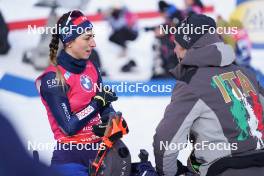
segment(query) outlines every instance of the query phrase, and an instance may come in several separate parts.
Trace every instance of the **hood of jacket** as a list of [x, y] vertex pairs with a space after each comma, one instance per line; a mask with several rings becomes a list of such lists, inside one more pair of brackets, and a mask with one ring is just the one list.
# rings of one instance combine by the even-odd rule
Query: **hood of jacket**
[[233, 63], [235, 59], [235, 54], [232, 47], [230, 45], [224, 44], [217, 34], [211, 34], [207, 33], [194, 43], [194, 44], [191, 48], [187, 50], [186, 54], [182, 61], [173, 69], [171, 71], [172, 74], [177, 78], [181, 77], [184, 73], [187, 70], [184, 68], [215, 67], [222, 67], [227, 66]]

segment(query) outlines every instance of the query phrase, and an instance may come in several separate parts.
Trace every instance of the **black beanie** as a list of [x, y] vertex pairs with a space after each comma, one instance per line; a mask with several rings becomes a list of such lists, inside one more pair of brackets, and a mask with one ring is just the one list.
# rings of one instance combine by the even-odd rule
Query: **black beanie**
[[159, 10], [160, 12], [164, 12], [170, 5], [164, 1], [162, 0], [160, 2], [159, 0], [158, 7], [159, 5]]
[[[175, 40], [184, 48], [189, 49], [197, 40], [210, 31], [210, 32], [215, 32], [216, 26], [215, 20], [208, 16], [200, 14], [193, 14], [184, 20], [180, 22], [177, 26], [177, 31], [175, 34]], [[186, 32], [186, 28], [189, 28], [189, 31]], [[203, 30], [202, 31], [202, 26], [205, 29]], [[197, 32], [195, 32], [194, 28], [195, 30], [196, 28]], [[185, 31], [184, 29], [185, 27]]]

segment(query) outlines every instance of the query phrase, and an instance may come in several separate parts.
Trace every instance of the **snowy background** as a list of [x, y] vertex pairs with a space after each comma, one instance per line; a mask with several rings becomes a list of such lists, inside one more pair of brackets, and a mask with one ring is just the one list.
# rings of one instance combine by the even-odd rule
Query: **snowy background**
[[[128, 123], [130, 130], [129, 135], [125, 136], [124, 140], [130, 150], [133, 161], [138, 161], [137, 155], [142, 148], [146, 149], [150, 154], [150, 159], [154, 164], [154, 158], [152, 152], [152, 142], [156, 126], [163, 116], [166, 105], [171, 101], [169, 96], [148, 97], [142, 96], [122, 96], [118, 101], [113, 104], [116, 110], [120, 110], [123, 114]], [[134, 72], [124, 74], [119, 71], [120, 67], [127, 61], [127, 58], [118, 58], [119, 48], [108, 42], [108, 36], [111, 30], [105, 21], [94, 22], [98, 52], [102, 58], [103, 66], [109, 75], [106, 79], [118, 81], [123, 80], [140, 80], [145, 81], [149, 79], [151, 74], [152, 58], [151, 46], [154, 39], [153, 33], [149, 32], [147, 33], [141, 28], [139, 38], [134, 42], [129, 45], [129, 49], [128, 58], [132, 58], [136, 60], [138, 66]], [[39, 97], [30, 97], [12, 92], [4, 89], [0, 89], [0, 110], [6, 114], [14, 126], [26, 148], [28, 148], [28, 143], [50, 143], [54, 141], [50, 128], [44, 107], [41, 102]], [[26, 28], [21, 30], [11, 30], [9, 37], [9, 41], [12, 47], [8, 54], [4, 56], [0, 56], [0, 80], [7, 74], [13, 75], [30, 81], [34, 80], [42, 72], [36, 71], [32, 66], [22, 62], [22, 55], [24, 51], [37, 45], [41, 35], [28, 34]], [[41, 18], [46, 18], [49, 13], [49, 9], [32, 6], [37, 0], [0, 0], [0, 9], [7, 23], [17, 21]], [[127, 6], [134, 12], [157, 11], [157, 0], [125, 0], [121, 1], [113, 0], [91, 0], [83, 9], [84, 14], [95, 14], [99, 8], [104, 10], [113, 5], [122, 4]], [[220, 14], [227, 19], [230, 14], [235, 8], [235, 0], [204, 0], [205, 4], [214, 6], [214, 12], [209, 14], [214, 17], [218, 14]], [[264, 49], [253, 49], [252, 56], [253, 56], [252, 65], [264, 72], [264, 59], [262, 59], [264, 53]], [[142, 19], [138, 22], [140, 28], [147, 26], [157, 25], [161, 22], [161, 18], [153, 18], [149, 19]], [[52, 150], [39, 150], [40, 154], [40, 159], [49, 165]], [[178, 7], [183, 7], [183, 0], [170, 0], [167, 2], [174, 2]], [[69, 10], [65, 8], [59, 8], [57, 12], [59, 15]], [[17, 82], [10, 82], [11, 86], [16, 87]], [[182, 152], [181, 158], [184, 160], [185, 152]], [[65, 3], [71, 0], [64, 0]]]

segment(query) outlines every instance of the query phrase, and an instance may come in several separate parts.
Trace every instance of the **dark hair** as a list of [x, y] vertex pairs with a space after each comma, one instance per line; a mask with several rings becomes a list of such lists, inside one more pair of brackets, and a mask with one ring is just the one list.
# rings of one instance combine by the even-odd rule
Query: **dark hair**
[[120, 17], [122, 13], [122, 9], [113, 9], [112, 13], [111, 14], [112, 17], [116, 20]]
[[204, 6], [202, 2], [200, 1], [202, 0], [194, 0], [194, 5], [196, 5], [200, 7], [201, 8], [205, 7]]
[[160, 12], [164, 12], [170, 5], [164, 1], [162, 0], [160, 0], [158, 4], [159, 10]]

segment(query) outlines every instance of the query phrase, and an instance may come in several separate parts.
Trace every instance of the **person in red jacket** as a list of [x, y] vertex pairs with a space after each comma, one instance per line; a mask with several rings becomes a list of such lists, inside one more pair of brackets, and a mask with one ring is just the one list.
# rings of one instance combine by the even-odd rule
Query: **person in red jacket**
[[[52, 40], [50, 44], [50, 57], [51, 65], [37, 78], [36, 83], [40, 93], [42, 102], [46, 109], [52, 132], [57, 143], [57, 146], [54, 151], [51, 162], [51, 166], [66, 176], [87, 176], [89, 164], [93, 161], [100, 146], [101, 138], [94, 134], [93, 126], [101, 123], [102, 118], [107, 116], [110, 112], [115, 112], [110, 103], [118, 99], [114, 92], [98, 89], [102, 82], [98, 66], [89, 59], [91, 53], [96, 44], [94, 39], [93, 26], [89, 20], [79, 11], [75, 10], [65, 14], [57, 21], [57, 32], [52, 35]], [[57, 57], [57, 52], [59, 44], [59, 39], [62, 43], [64, 47]]]

